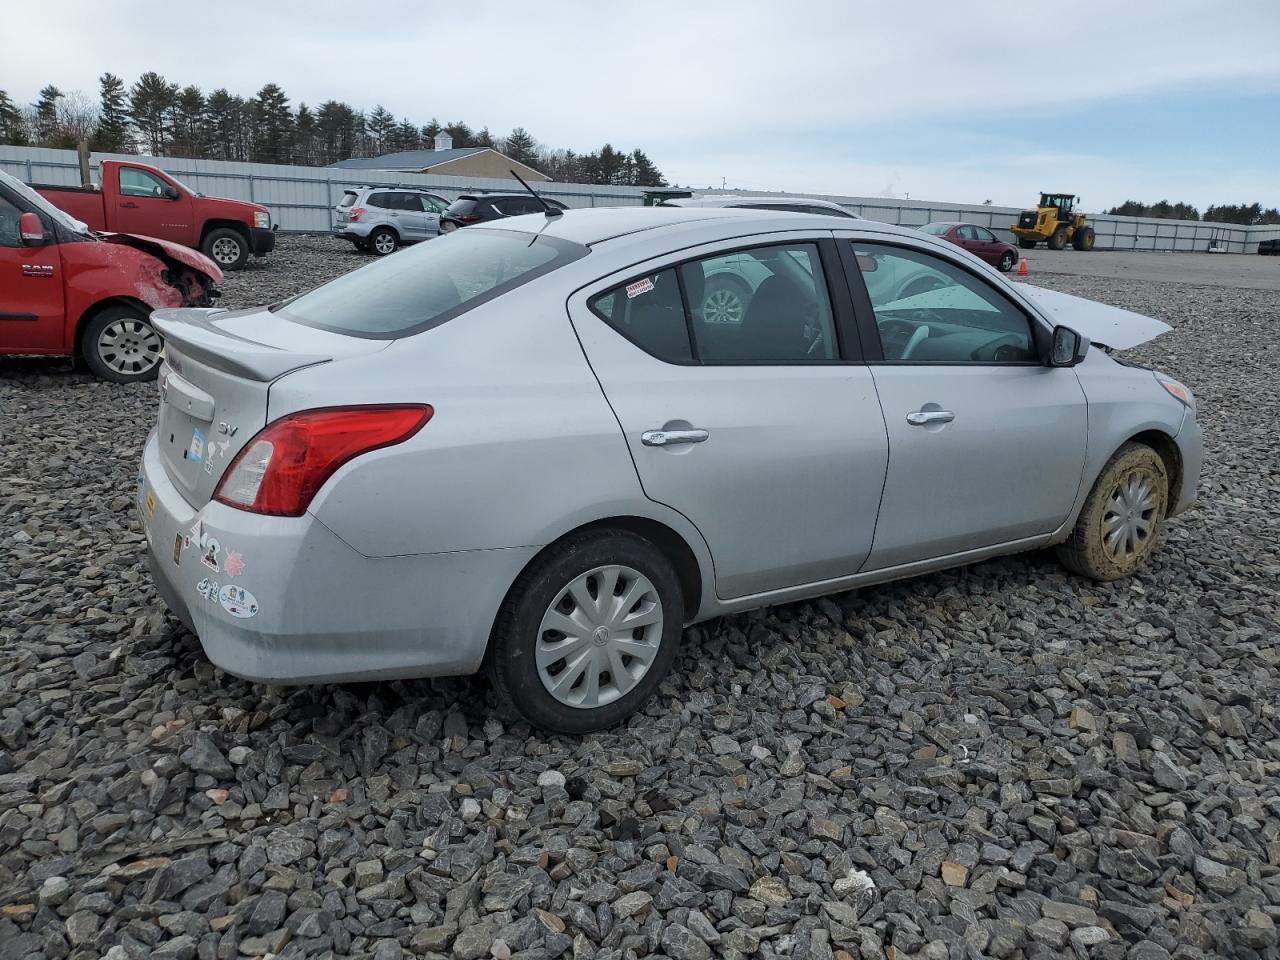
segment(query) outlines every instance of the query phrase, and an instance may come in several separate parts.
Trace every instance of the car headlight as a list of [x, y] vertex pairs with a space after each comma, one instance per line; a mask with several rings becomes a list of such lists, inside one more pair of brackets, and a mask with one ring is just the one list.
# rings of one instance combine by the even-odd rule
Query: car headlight
[[1154, 375], [1157, 381], [1169, 394], [1177, 399], [1190, 409], [1194, 413], [1196, 409], [1195, 400], [1191, 390], [1179, 381], [1155, 370]]
[[253, 223], [255, 228], [270, 228], [270, 216], [268, 212], [264, 211], [254, 211]]

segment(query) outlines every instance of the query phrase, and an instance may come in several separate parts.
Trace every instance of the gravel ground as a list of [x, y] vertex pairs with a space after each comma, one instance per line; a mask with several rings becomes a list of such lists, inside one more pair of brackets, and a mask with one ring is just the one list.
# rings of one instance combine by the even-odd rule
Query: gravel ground
[[[1068, 577], [1048, 556], [1034, 554], [701, 625], [687, 632], [683, 656], [658, 697], [624, 729], [576, 740], [544, 736], [500, 712], [485, 682], [468, 679], [286, 689], [250, 685], [215, 670], [150, 587], [132, 504], [137, 454], [154, 413], [154, 387], [111, 387], [51, 361], [0, 361], [0, 957], [231, 958], [239, 956], [506, 957], [833, 958], [1280, 956], [1280, 638], [1277, 631], [1280, 477], [1276, 447], [1279, 292], [1044, 275], [1035, 281], [1166, 318], [1177, 329], [1141, 352], [1196, 389], [1209, 447], [1199, 509], [1170, 524], [1166, 544], [1143, 575], [1105, 586]], [[272, 259], [225, 281], [225, 305], [277, 298], [365, 261], [330, 238], [285, 238]]]

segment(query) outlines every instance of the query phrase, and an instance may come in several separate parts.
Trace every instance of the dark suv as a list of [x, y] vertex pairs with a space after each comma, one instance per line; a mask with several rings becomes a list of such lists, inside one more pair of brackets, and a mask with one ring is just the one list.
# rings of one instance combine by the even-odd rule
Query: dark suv
[[[473, 195], [463, 194], [440, 215], [440, 232], [449, 232], [466, 225], [514, 216], [544, 212], [544, 208], [538, 199], [526, 193], [487, 193]], [[552, 207], [562, 210], [568, 209], [566, 205], [548, 197], [545, 202]]]

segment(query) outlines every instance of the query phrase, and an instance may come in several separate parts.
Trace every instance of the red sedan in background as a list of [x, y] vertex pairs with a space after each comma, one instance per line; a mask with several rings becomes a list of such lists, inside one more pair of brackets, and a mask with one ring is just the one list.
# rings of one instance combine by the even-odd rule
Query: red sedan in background
[[977, 225], [958, 222], [934, 222], [921, 227], [924, 232], [940, 237], [965, 249], [1004, 272], [1012, 270], [1019, 260], [1019, 253], [1016, 247], [999, 239], [988, 229]]

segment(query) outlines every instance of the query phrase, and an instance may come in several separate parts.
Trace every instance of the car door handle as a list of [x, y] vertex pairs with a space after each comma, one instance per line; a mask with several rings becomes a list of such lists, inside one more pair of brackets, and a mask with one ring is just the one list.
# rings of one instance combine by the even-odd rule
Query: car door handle
[[641, 438], [643, 444], [649, 446], [668, 446], [687, 443], [700, 443], [706, 441], [709, 437], [708, 431], [701, 429], [684, 429], [682, 430], [652, 430], [642, 433]]
[[139, 206], [134, 202], [124, 202], [120, 204], [121, 208], [136, 208]]
[[907, 414], [906, 419], [909, 424], [917, 426], [922, 426], [935, 423], [945, 423], [953, 421], [956, 417], [953, 412], [941, 410], [921, 410]]

